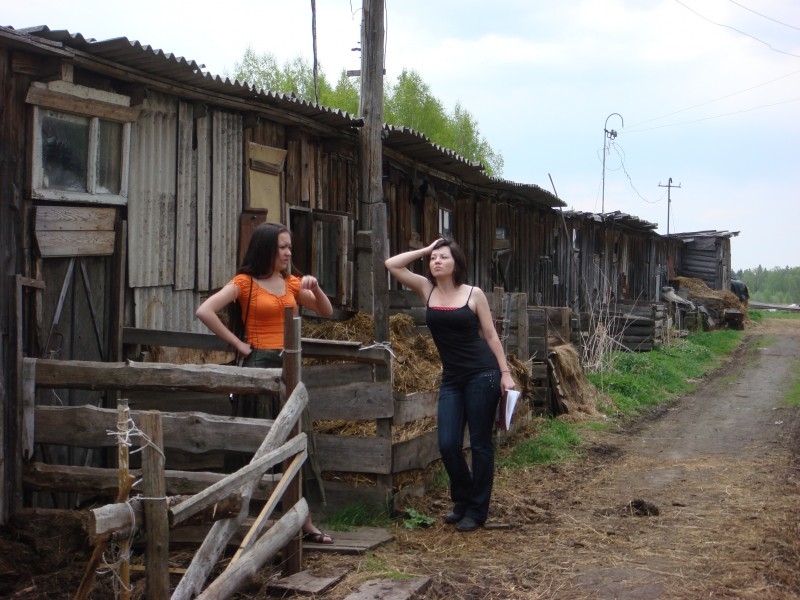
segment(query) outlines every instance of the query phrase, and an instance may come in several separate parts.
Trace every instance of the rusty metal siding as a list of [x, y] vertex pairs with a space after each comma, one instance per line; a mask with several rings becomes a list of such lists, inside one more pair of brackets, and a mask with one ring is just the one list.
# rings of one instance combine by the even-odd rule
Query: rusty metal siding
[[137, 122], [133, 128], [128, 208], [129, 229], [128, 244], [128, 269], [129, 285], [134, 288], [174, 284], [174, 277], [177, 121], [178, 106], [176, 98], [156, 92], [150, 92], [144, 103], [144, 107]]
[[211, 333], [195, 316], [195, 310], [205, 297], [201, 293], [190, 290], [175, 291], [171, 286], [159, 286], [133, 289], [136, 308], [136, 317], [135, 326], [141, 328], [198, 333]]
[[197, 182], [196, 154], [193, 150], [193, 136], [194, 122], [192, 104], [185, 102], [179, 102], [178, 125], [176, 215], [175, 254], [177, 258], [175, 268], [175, 290], [193, 290], [195, 286], [197, 265]]
[[217, 111], [212, 114], [212, 163], [211, 186], [211, 238], [213, 246], [210, 263], [210, 288], [214, 290], [222, 287], [231, 279], [236, 269], [238, 230], [238, 223], [242, 205], [243, 134], [241, 115]]

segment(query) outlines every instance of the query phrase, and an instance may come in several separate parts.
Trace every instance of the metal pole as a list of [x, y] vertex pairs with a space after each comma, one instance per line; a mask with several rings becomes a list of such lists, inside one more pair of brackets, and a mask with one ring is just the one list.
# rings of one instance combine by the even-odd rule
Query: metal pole
[[602, 190], [602, 195], [601, 214], [605, 212], [604, 207], [605, 183], [605, 172], [606, 150], [606, 144], [607, 140], [614, 140], [617, 136], [617, 132], [614, 130], [608, 130], [608, 120], [614, 115], [618, 115], [624, 128], [624, 121], [622, 117], [619, 113], [611, 113], [606, 119], [604, 127], [603, 154]]

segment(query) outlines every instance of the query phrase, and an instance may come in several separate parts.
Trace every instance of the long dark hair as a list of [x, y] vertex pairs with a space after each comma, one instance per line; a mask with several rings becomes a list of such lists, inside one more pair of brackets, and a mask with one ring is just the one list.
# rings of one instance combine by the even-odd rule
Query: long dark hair
[[[448, 247], [454, 260], [454, 269], [452, 277], [455, 285], [461, 285], [467, 282], [467, 268], [466, 257], [462, 249], [454, 240], [447, 238], [442, 238], [434, 244], [433, 251], [443, 247]], [[428, 270], [428, 278], [435, 286], [437, 284], [436, 280]]]
[[[237, 270], [237, 274], [246, 274], [258, 278], [270, 277], [273, 273], [278, 252], [278, 238], [281, 233], [290, 233], [287, 227], [279, 223], [264, 223], [259, 225], [254, 229], [242, 263]], [[289, 274], [292, 268], [290, 263], [285, 275]]]

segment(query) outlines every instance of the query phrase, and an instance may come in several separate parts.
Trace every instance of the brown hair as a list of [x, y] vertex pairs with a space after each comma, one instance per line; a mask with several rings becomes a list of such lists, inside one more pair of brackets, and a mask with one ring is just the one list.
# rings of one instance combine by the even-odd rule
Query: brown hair
[[[448, 247], [454, 260], [454, 269], [452, 277], [455, 285], [460, 285], [466, 283], [467, 279], [467, 268], [466, 257], [462, 249], [454, 240], [447, 238], [442, 238], [434, 244], [433, 251], [443, 247]], [[436, 285], [436, 280], [429, 271], [428, 278], [430, 282]]]

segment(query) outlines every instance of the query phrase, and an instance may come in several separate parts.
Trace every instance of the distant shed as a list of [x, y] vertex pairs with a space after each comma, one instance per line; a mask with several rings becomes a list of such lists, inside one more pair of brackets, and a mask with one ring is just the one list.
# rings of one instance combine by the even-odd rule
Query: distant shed
[[669, 236], [682, 242], [679, 260], [677, 264], [676, 274], [684, 277], [700, 279], [712, 290], [730, 290], [731, 277], [731, 238], [738, 236], [739, 232], [723, 231], [699, 231], [673, 234]]

